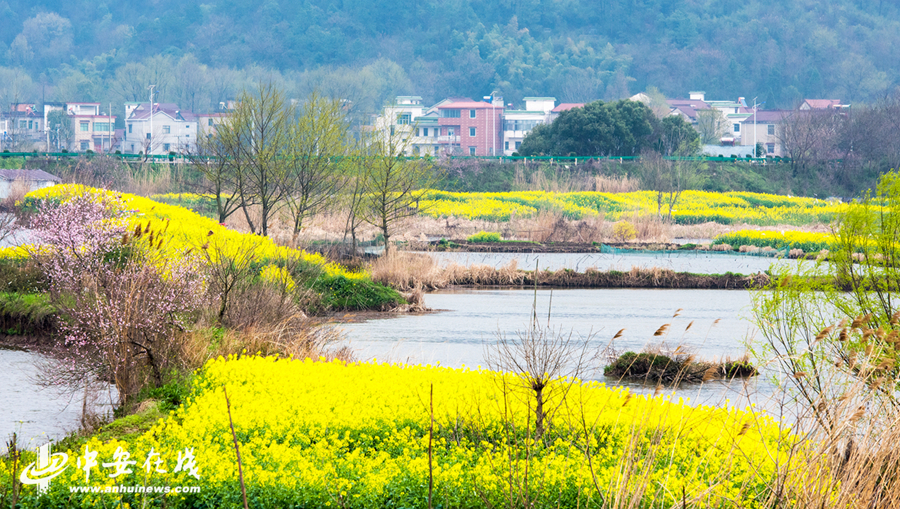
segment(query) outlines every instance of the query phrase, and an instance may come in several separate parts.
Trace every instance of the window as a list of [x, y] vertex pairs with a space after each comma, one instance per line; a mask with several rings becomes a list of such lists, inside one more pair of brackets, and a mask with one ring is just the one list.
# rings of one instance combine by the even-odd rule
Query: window
[[81, 121], [79, 125], [81, 133], [82, 132], [89, 132], [90, 128], [90, 123], [85, 121]]
[[110, 130], [110, 123], [106, 122], [95, 122], [94, 125], [94, 131], [97, 132], [109, 132]]
[[88, 150], [89, 148], [89, 142], [87, 141], [81, 141], [80, 145], [80, 149], [83, 151]]
[[515, 144], [515, 149], [518, 150], [520, 148], [521, 144], [521, 142], [520, 141], [516, 141]]
[[770, 143], [766, 144], [766, 150], [768, 154], [774, 154], [775, 150], [775, 144], [773, 143]]
[[163, 145], [163, 149], [165, 152], [169, 152], [171, 147], [169, 143], [164, 143]]
[[509, 143], [507, 140], [504, 145], [504, 150], [509, 150]]
[[395, 128], [396, 127], [392, 126], [390, 128], [390, 136], [394, 136], [395, 134]]
[[470, 111], [469, 109], [469, 118], [473, 118], [472, 119], [476, 118], [476, 111], [475, 109], [471, 109]]
[[767, 134], [770, 135], [774, 135], [775, 133], [775, 125], [773, 124], [768, 124], [767, 127]]
[[417, 137], [420, 136], [420, 130], [418, 127], [416, 130], [416, 134], [415, 134]]
[[536, 126], [542, 124], [542, 120], [522, 120], [506, 119], [503, 124], [504, 125], [503, 129], [507, 131], [530, 131]]
[[733, 123], [733, 130], [735, 133], [739, 133], [740, 131], [740, 125], [739, 123], [735, 123], [734, 125]]
[[151, 133], [146, 133], [146, 139], [149, 140], [151, 139]]
[[471, 137], [475, 137], [476, 135], [476, 128], [474, 127], [470, 127], [469, 130], [469, 136]]
[[30, 120], [28, 122], [28, 129], [33, 129], [34, 127], [33, 122], [34, 121]]
[[162, 133], [165, 134], [170, 134], [171, 130], [169, 125], [163, 125], [162, 128]]
[[213, 126], [214, 124], [213, 119], [211, 118], [209, 119], [208, 120], [208, 126]]
[[415, 155], [419, 155], [420, 153], [420, 149], [417, 145], [413, 147], [413, 152]]
[[441, 110], [442, 114], [442, 118], [460, 118], [460, 110], [458, 109], [444, 109], [446, 110]]
[[133, 133], [133, 124], [128, 124], [128, 133], [131, 134]]
[[411, 114], [409, 113], [401, 113], [403, 114], [398, 114], [397, 119], [397, 124], [400, 125], [409, 125], [411, 122]]
[[472, 146], [470, 146], [469, 149], [469, 155], [473, 156], [476, 155], [476, 147]]
[[455, 133], [454, 128], [448, 128], [447, 130], [448, 136], [454, 136]]
[[20, 120], [19, 123], [19, 129], [26, 129], [27, 123], [28, 122], [24, 120]]
[[130, 148], [131, 153], [134, 153], [135, 149], [135, 145], [131, 143]]
[[429, 134], [429, 130], [428, 128], [424, 128], [423, 131], [424, 131], [424, 135], [426, 138]]

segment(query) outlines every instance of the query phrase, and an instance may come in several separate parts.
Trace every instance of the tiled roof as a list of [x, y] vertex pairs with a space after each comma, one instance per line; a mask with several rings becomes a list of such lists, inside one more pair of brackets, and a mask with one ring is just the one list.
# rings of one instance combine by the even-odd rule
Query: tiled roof
[[557, 113], [569, 110], [574, 108], [578, 108], [583, 107], [586, 103], [561, 103], [552, 110], [551, 112]]
[[48, 180], [56, 182], [60, 182], [59, 178], [42, 170], [5, 169], [0, 169], [0, 180], [13, 181], [19, 179], [37, 181], [44, 180], [44, 181]]
[[804, 102], [808, 104], [811, 108], [816, 109], [826, 109], [841, 106], [841, 101], [836, 99], [805, 99]]
[[[438, 109], [456, 109], [467, 108], [472, 109], [491, 108], [492, 104], [486, 102], [480, 101], [457, 101], [449, 103], [438, 106]], [[500, 109], [503, 106], [498, 106], [494, 108]]]
[[[181, 111], [176, 103], [154, 103], [153, 108], [154, 113], [164, 113], [177, 120], [192, 121], [197, 117], [193, 113], [186, 111]], [[140, 120], [149, 118], [150, 114], [149, 103], [140, 103], [132, 112], [127, 120]]]
[[[756, 116], [755, 123], [768, 123], [779, 122], [794, 112], [787, 110], [757, 110]], [[754, 123], [754, 115], [752, 114], [741, 122], [748, 123]]]

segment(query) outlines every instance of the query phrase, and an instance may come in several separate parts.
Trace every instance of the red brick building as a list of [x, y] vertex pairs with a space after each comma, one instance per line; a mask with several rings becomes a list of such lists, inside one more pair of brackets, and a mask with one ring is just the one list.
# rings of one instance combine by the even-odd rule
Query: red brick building
[[438, 143], [443, 150], [456, 154], [482, 156], [503, 155], [503, 142], [502, 138], [504, 105], [501, 98], [496, 98], [493, 104], [481, 101], [454, 101], [438, 106], [439, 115], [438, 122], [439, 128]]

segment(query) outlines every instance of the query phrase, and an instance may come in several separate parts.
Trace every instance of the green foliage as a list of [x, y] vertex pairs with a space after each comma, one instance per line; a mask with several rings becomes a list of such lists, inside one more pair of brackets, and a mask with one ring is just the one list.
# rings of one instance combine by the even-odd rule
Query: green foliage
[[604, 367], [604, 375], [612, 377], [631, 377], [644, 375], [652, 371], [661, 370], [665, 370], [669, 368], [673, 368], [677, 371], [679, 366], [670, 358], [664, 355], [643, 352], [639, 353], [628, 351], [619, 356], [615, 361]]
[[311, 288], [322, 295], [321, 305], [331, 310], [383, 310], [406, 303], [401, 294], [395, 290], [373, 281], [367, 280], [353, 280], [338, 274], [338, 276], [325, 276], [315, 280]]
[[[817, 277], [822, 267], [775, 270], [772, 284], [754, 296], [754, 314], [765, 342], [755, 353], [759, 359], [775, 359], [783, 372], [802, 375], [789, 377], [790, 383], [808, 404], [838, 398], [853, 383], [866, 384], [881, 399], [879, 387], [887, 382], [894, 385], [894, 390], [883, 391], [895, 405], [897, 381], [900, 377], [900, 351], [896, 339], [900, 333], [900, 307], [896, 296], [900, 293], [900, 246], [896, 243], [900, 232], [900, 175], [892, 171], [882, 178], [875, 193], [840, 216], [835, 227], [835, 241], [830, 246], [830, 278]], [[839, 424], [831, 421], [836, 417], [821, 415], [821, 423], [832, 429]]]
[[40, 268], [34, 263], [27, 259], [7, 258], [0, 258], [0, 292], [8, 292], [28, 294], [32, 294], [46, 291], [48, 287], [48, 281], [47, 277]]
[[481, 231], [468, 237], [467, 240], [469, 242], [501, 242], [501, 237], [500, 233], [492, 232]]
[[552, 123], [533, 130], [527, 135], [518, 151], [524, 156], [638, 156], [642, 149], [651, 145], [653, 136], [659, 130], [659, 122], [651, 110], [643, 103], [627, 100], [612, 102], [594, 101], [580, 108], [573, 108], [563, 112]]

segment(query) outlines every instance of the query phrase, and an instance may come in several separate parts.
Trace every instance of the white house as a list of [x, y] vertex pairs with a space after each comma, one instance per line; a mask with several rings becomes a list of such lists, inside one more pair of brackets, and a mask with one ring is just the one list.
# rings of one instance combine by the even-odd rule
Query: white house
[[0, 199], [6, 199], [13, 193], [15, 186], [21, 186], [18, 192], [26, 193], [34, 191], [45, 187], [49, 187], [59, 183], [59, 178], [42, 170], [0, 169]]
[[405, 155], [411, 156], [418, 155], [435, 155], [438, 151], [438, 138], [439, 134], [438, 113], [434, 107], [426, 109], [422, 103], [422, 98], [418, 96], [397, 96], [394, 102], [386, 106], [382, 113], [374, 118], [370, 128], [371, 132], [382, 135], [386, 139], [390, 136], [402, 136]]
[[509, 156], [518, 151], [522, 142], [529, 132], [538, 125], [550, 123], [551, 119], [551, 113], [556, 105], [556, 97], [524, 97], [525, 108], [521, 110], [505, 110], [503, 120], [503, 154]]
[[125, 130], [121, 145], [122, 153], [135, 154], [166, 155], [172, 152], [179, 153], [191, 152], [196, 148], [198, 131], [198, 117], [190, 112], [182, 112], [175, 103], [154, 103], [151, 113], [150, 103], [125, 102]]

